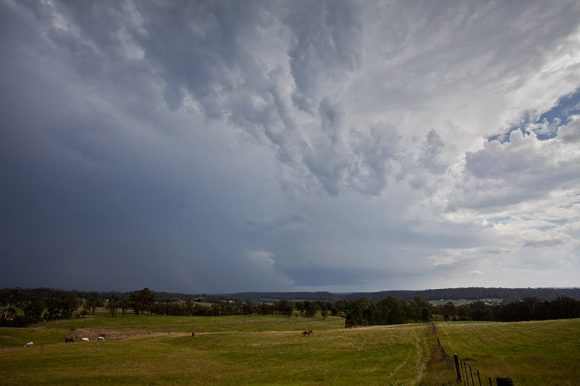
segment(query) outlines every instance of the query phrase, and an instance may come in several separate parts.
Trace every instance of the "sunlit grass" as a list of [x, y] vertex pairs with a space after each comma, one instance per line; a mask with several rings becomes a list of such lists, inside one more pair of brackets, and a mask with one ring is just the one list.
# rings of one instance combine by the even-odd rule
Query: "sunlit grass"
[[578, 385], [580, 378], [580, 319], [544, 321], [509, 323], [439, 323], [439, 337], [449, 353], [456, 352], [474, 368], [478, 368], [486, 377], [505, 376], [511, 377], [516, 385]]

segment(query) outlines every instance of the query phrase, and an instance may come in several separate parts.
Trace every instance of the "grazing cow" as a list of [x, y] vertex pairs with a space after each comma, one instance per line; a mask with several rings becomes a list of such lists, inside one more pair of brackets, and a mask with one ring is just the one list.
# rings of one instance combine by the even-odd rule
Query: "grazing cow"
[[193, 330], [191, 336], [194, 337], [195, 336], [195, 332]]
[[89, 338], [87, 337], [83, 337], [80, 339], [84, 342], [89, 342]]
[[33, 342], [32, 341], [27, 343], [23, 346], [26, 348], [31, 348], [33, 346]]
[[75, 340], [71, 337], [65, 337], [65, 343], [73, 343], [74, 341]]
[[105, 341], [105, 337], [103, 336], [98, 336], [98, 341]]
[[311, 330], [307, 330], [309, 331], [303, 331], [303, 336], [309, 336], [314, 333], [313, 332], [312, 330]]

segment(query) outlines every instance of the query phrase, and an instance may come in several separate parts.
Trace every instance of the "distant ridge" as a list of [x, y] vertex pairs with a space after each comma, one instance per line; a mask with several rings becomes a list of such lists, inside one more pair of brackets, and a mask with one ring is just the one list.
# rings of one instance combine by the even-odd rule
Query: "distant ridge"
[[341, 300], [353, 300], [363, 298], [376, 301], [384, 299], [390, 296], [405, 300], [411, 300], [418, 296], [422, 297], [427, 300], [444, 300], [459, 299], [474, 300], [490, 298], [502, 299], [506, 301], [515, 301], [527, 298], [537, 298], [541, 300], [551, 300], [561, 296], [565, 296], [580, 300], [580, 288], [505, 288], [466, 287], [462, 288], [431, 289], [423, 290], [394, 290], [374, 292], [341, 293], [321, 292], [245, 292], [228, 294], [214, 295], [233, 299], [259, 301], [267, 301], [288, 300], [301, 301], [305, 300], [335, 302]]

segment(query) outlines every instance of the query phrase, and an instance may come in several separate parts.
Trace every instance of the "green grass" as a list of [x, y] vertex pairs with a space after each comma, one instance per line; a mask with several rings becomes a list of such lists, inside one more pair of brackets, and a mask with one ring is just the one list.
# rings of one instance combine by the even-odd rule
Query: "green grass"
[[[31, 349], [17, 348], [0, 350], [0, 360], [3, 375], [2, 384], [12, 385], [33, 384], [212, 384], [242, 385], [259, 384], [340, 384], [413, 384], [417, 382], [421, 365], [424, 361], [422, 344], [426, 330], [420, 325], [355, 329], [336, 329], [336, 320], [332, 319], [308, 322], [285, 318], [287, 324], [279, 323], [276, 318], [260, 317], [248, 317], [258, 330], [237, 332], [238, 325], [231, 325], [241, 319], [237, 318], [225, 318], [231, 327], [230, 331], [201, 333], [193, 337], [178, 332], [171, 335], [141, 337], [136, 339], [70, 344], [61, 343], [37, 344]], [[319, 326], [311, 337], [305, 337], [294, 329], [301, 323]], [[263, 331], [259, 327], [262, 323], [266, 326], [275, 326], [279, 330]], [[63, 323], [56, 323], [43, 330], [57, 329]], [[161, 320], [166, 325], [173, 320], [169, 317]], [[214, 324], [224, 324], [224, 318], [218, 318]], [[35, 329], [22, 329], [31, 333], [39, 331]], [[207, 319], [204, 325], [209, 325], [213, 319]]]
[[[127, 315], [114, 318], [99, 316], [47, 323], [27, 328], [0, 328], [0, 366], [3, 385], [47, 384], [80, 385], [124, 384], [275, 385], [293, 384], [304, 385], [408, 385], [453, 384], [453, 372], [439, 361], [434, 339], [423, 324], [346, 329], [342, 318], [310, 318], [271, 316], [181, 317], [146, 315]], [[462, 358], [487, 376], [505, 375], [511, 377], [516, 385], [575, 385], [580, 377], [580, 319], [569, 320], [517, 323], [439, 323], [439, 335], [448, 352], [458, 352]], [[108, 337], [106, 342], [64, 344], [63, 338], [70, 335], [95, 337], [103, 333]], [[313, 330], [314, 334], [308, 338], [302, 335], [301, 330]], [[34, 347], [27, 350], [21, 346], [32, 339]]]
[[440, 338], [447, 351], [451, 353], [455, 352], [474, 369], [478, 368], [486, 377], [505, 376], [511, 377], [516, 385], [578, 385], [580, 378], [580, 319], [544, 321], [509, 323], [438, 323]]
[[72, 336], [79, 339], [84, 336], [94, 339], [99, 335], [120, 339], [136, 336], [178, 333], [228, 332], [289, 331], [338, 329], [344, 325], [344, 320], [338, 317], [318, 318], [271, 316], [223, 316], [219, 317], [139, 315], [129, 314], [124, 316], [110, 317], [100, 315], [77, 319], [53, 321], [39, 324], [28, 328], [0, 328], [0, 347], [22, 347], [27, 341], [33, 341], [38, 344], [62, 343], [67, 336]]
[[63, 329], [109, 327], [120, 328], [124, 327], [141, 329], [147, 331], [192, 331], [229, 331], [284, 330], [288, 329], [295, 330], [306, 329], [306, 327], [313, 327], [326, 329], [331, 328], [339, 328], [344, 326], [344, 319], [336, 317], [320, 318], [288, 317], [274, 315], [270, 316], [218, 316], [214, 317], [192, 316], [134, 315], [128, 314], [124, 316], [110, 317], [99, 316], [50, 322], [46, 326]]

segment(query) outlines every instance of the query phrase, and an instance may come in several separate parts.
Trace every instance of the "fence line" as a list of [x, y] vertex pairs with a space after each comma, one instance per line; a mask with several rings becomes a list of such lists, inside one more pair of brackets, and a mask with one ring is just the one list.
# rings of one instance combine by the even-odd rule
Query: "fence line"
[[[488, 386], [485, 384], [486, 378], [476, 367], [475, 370], [476, 378], [474, 378], [473, 370], [470, 364], [460, 358], [458, 354], [454, 353], [450, 356], [446, 351], [442, 344], [438, 334], [437, 327], [434, 322], [430, 322], [431, 330], [436, 339], [441, 358], [449, 367], [455, 369], [457, 383], [461, 382], [462, 385], [469, 386]], [[512, 378], [500, 377], [495, 376], [495, 386], [513, 386]], [[488, 375], [487, 380], [490, 386], [494, 386], [493, 378]]]

